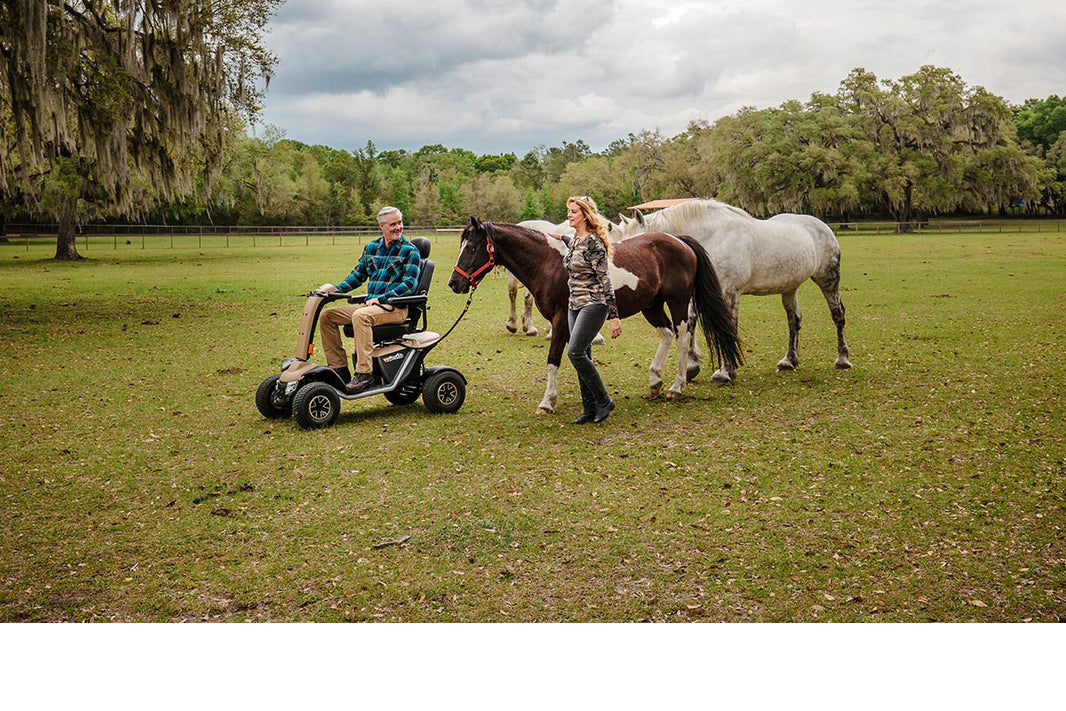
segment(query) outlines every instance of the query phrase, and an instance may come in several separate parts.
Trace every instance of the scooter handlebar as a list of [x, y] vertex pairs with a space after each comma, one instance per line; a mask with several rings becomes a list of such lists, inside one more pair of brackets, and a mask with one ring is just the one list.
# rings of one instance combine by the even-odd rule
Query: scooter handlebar
[[317, 297], [322, 298], [327, 302], [345, 299], [352, 303], [360, 303], [366, 300], [366, 294], [356, 295], [334, 291], [330, 292], [319, 290], [313, 290], [299, 295], [303, 297]]

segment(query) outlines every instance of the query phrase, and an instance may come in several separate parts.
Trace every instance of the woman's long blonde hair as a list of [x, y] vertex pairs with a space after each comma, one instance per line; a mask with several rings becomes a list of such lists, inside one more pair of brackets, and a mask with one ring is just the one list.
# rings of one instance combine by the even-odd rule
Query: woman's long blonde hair
[[567, 201], [568, 206], [572, 203], [578, 206], [592, 231], [603, 243], [608, 255], [611, 256], [613, 249], [608, 237], [608, 222], [599, 212], [596, 202], [590, 196], [570, 196]]

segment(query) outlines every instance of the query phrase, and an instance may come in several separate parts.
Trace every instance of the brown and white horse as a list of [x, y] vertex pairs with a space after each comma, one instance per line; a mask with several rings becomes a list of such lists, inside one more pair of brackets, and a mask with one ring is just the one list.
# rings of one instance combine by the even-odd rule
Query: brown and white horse
[[[658, 395], [662, 384], [662, 371], [671, 341], [676, 340], [679, 353], [678, 374], [668, 396], [680, 394], [686, 382], [688, 345], [691, 335], [688, 324], [689, 302], [693, 302], [708, 344], [718, 359], [742, 360], [735, 324], [707, 254], [692, 238], [661, 233], [648, 233], [614, 245], [610, 274], [621, 319], [640, 313], [660, 334], [660, 343], [648, 372], [652, 396]], [[557, 395], [557, 373], [568, 338], [568, 273], [547, 235], [515, 225], [482, 222], [472, 217], [463, 231], [459, 256], [448, 286], [456, 293], [465, 293], [475, 287], [494, 265], [501, 264], [532, 291], [539, 311], [553, 326], [548, 355], [548, 382], [538, 413], [554, 412]]]

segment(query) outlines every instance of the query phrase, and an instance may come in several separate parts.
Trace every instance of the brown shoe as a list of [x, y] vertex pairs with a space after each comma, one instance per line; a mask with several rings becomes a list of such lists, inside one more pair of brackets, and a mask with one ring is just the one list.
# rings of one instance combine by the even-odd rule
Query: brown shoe
[[355, 377], [346, 384], [345, 389], [347, 393], [352, 395], [357, 394], [367, 389], [373, 383], [373, 376], [369, 373], [356, 373]]

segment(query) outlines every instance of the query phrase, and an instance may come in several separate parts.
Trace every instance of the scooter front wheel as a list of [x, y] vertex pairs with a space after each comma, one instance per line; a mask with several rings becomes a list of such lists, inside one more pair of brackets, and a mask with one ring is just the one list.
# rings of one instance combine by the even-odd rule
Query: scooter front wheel
[[292, 400], [279, 395], [278, 388], [279, 375], [274, 375], [264, 380], [257, 389], [255, 399], [257, 408], [262, 415], [269, 419], [282, 419], [292, 416]]
[[340, 398], [336, 390], [330, 385], [316, 382], [307, 385], [297, 391], [292, 402], [292, 410], [294, 418], [299, 425], [305, 429], [314, 429], [330, 427], [337, 419], [340, 409]]

